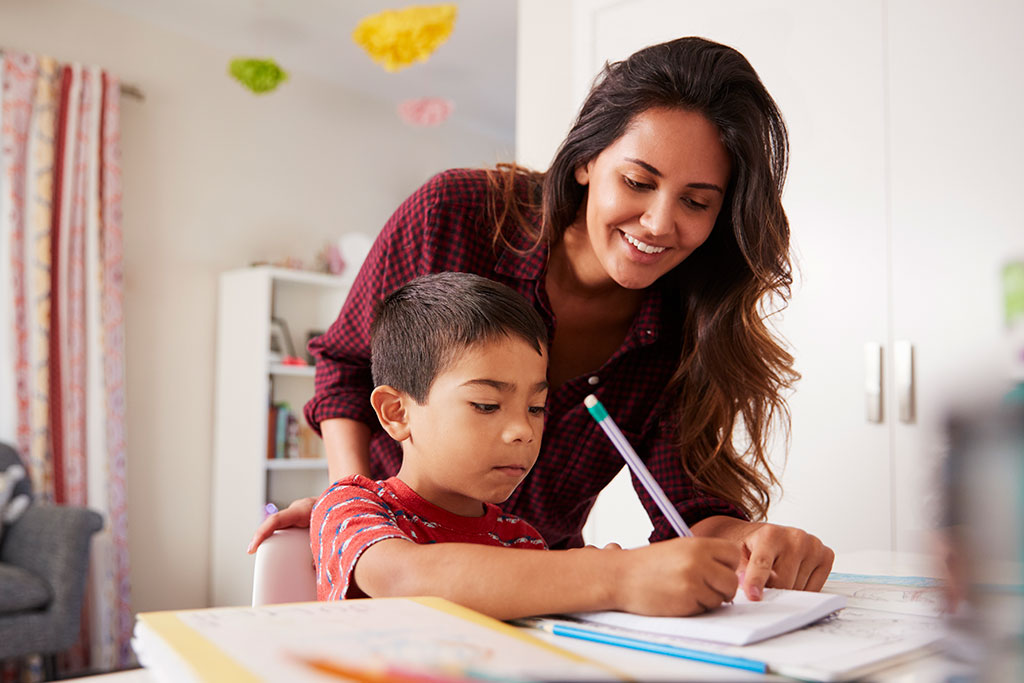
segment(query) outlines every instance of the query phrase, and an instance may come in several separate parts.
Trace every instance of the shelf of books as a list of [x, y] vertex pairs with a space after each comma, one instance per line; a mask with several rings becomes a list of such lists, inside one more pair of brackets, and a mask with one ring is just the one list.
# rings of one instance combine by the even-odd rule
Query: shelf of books
[[326, 462], [321, 440], [314, 430], [308, 426], [299, 411], [295, 410], [286, 402], [274, 402], [269, 407], [267, 421], [266, 457], [268, 462], [313, 461], [318, 460]]
[[211, 601], [214, 606], [240, 605], [249, 603], [253, 561], [243, 550], [263, 515], [268, 502], [282, 508], [294, 500], [317, 495], [329, 484], [325, 455], [320, 437], [305, 423], [301, 409], [314, 393], [314, 365], [306, 350], [309, 338], [324, 331], [338, 315], [348, 290], [349, 280], [328, 275], [271, 267], [251, 267], [222, 273], [219, 288], [211, 553]]

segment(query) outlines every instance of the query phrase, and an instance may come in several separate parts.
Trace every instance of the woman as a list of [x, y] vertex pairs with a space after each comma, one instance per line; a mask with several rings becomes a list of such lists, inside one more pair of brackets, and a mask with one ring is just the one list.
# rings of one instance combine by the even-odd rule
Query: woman
[[[306, 419], [322, 431], [332, 480], [354, 472], [382, 479], [398, 471], [400, 450], [375, 423], [370, 407], [368, 331], [375, 300], [418, 274], [447, 270], [475, 272], [507, 284], [533, 302], [547, 322], [551, 336], [548, 412], [543, 448], [536, 467], [503, 507], [533, 523], [554, 549], [581, 545], [581, 527], [596, 496], [624, 464], [581, 403], [588, 392], [600, 398], [697, 535], [725, 538], [742, 545], [747, 561], [741, 587], [754, 600], [764, 586], [819, 590], [831, 569], [833, 551], [802, 530], [763, 523], [771, 487], [778, 483], [767, 461], [766, 444], [773, 417], [789, 417], [781, 394], [797, 377], [790, 357], [762, 321], [770, 298], [786, 299], [791, 281], [788, 224], [781, 202], [788, 150], [785, 125], [776, 105], [745, 58], [732, 48], [694, 37], [648, 47], [604, 69], [546, 174], [515, 168], [449, 171], [434, 177], [399, 208], [379, 236], [336, 323], [310, 346], [317, 359], [317, 393], [306, 407]], [[256, 532], [250, 551], [276, 528], [307, 525], [313, 499], [304, 499], [266, 520]], [[671, 528], [641, 486], [637, 491], [655, 526], [651, 541], [672, 537]]]

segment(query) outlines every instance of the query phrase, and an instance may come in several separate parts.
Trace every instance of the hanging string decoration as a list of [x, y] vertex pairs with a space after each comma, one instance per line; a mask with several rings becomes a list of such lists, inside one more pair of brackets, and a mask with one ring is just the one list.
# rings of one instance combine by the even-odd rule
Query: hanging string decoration
[[444, 122], [450, 115], [454, 109], [454, 103], [450, 100], [439, 97], [426, 97], [407, 100], [398, 105], [397, 112], [400, 118], [407, 124], [414, 126], [437, 126]]
[[230, 62], [229, 73], [243, 85], [256, 94], [263, 94], [275, 90], [279, 84], [287, 80], [288, 74], [271, 59], [235, 58]]
[[353, 40], [387, 71], [395, 72], [418, 61], [424, 61], [449, 38], [455, 23], [457, 8], [453, 3], [428, 6], [413, 5], [399, 10], [386, 10], [363, 19], [356, 27], [352, 35]]

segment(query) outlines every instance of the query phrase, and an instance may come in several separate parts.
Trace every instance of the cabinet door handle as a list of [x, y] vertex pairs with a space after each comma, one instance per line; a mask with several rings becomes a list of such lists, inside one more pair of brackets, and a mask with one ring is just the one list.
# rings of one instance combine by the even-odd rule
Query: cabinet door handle
[[904, 423], [913, 423], [915, 419], [915, 411], [914, 360], [913, 345], [908, 340], [896, 340], [894, 347], [894, 369], [898, 406], [899, 420]]
[[866, 342], [864, 349], [866, 418], [868, 422], [879, 423], [883, 422], [882, 403], [882, 345], [876, 342]]

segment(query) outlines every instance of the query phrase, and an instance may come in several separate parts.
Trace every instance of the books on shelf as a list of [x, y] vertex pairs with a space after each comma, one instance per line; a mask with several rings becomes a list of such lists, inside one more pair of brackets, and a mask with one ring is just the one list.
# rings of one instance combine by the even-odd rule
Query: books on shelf
[[307, 425], [302, 417], [286, 402], [273, 402], [269, 405], [267, 425], [267, 452], [266, 456], [268, 460], [307, 458], [322, 458], [322, 449], [320, 440], [314, 430]]

